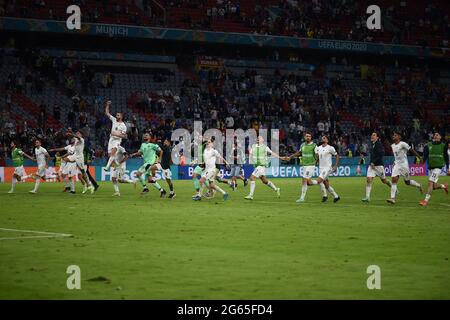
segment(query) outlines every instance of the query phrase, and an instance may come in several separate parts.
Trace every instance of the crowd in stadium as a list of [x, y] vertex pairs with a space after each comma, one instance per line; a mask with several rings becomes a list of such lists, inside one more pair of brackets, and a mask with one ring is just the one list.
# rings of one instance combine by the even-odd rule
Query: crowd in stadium
[[[290, 152], [299, 147], [305, 131], [312, 131], [314, 135], [328, 134], [340, 155], [357, 156], [367, 153], [369, 134], [376, 130], [385, 138], [386, 153], [390, 154], [389, 145], [391, 134], [394, 129], [403, 131], [405, 139], [417, 147], [419, 151], [434, 129], [446, 134], [448, 127], [445, 118], [432, 118], [424, 107], [425, 100], [449, 105], [450, 99], [448, 87], [431, 81], [427, 73], [400, 67], [401, 75], [394, 81], [386, 81], [381, 65], [368, 78], [369, 85], [368, 91], [347, 89], [343, 83], [344, 79], [342, 75], [332, 78], [324, 76], [307, 77], [290, 74], [283, 74], [278, 70], [261, 80], [262, 75], [254, 70], [247, 70], [240, 75], [227, 68], [199, 72], [191, 79], [185, 79], [179, 93], [169, 86], [165, 91], [139, 93], [134, 105], [116, 107], [125, 108], [127, 127], [131, 129], [125, 147], [131, 150], [138, 148], [143, 132], [151, 132], [157, 140], [169, 136], [173, 129], [182, 127], [192, 129], [193, 120], [203, 120], [204, 129], [214, 127], [224, 130], [228, 128], [276, 128], [280, 130], [281, 152]], [[97, 157], [104, 157], [108, 136], [109, 119], [104, 115], [104, 102], [108, 97], [97, 96], [97, 88], [114, 88], [114, 77], [113, 73], [97, 73], [88, 65], [77, 60], [68, 61], [43, 55], [36, 50], [25, 50], [20, 52], [19, 59], [27, 68], [27, 74], [9, 74], [0, 85], [5, 88], [5, 93], [0, 121], [2, 149], [2, 157], [6, 156], [8, 141], [15, 136], [26, 146], [34, 136], [43, 139], [45, 145], [51, 147], [65, 144], [67, 130], [80, 129], [88, 139]], [[70, 98], [71, 105], [51, 105], [53, 111], [50, 115], [42, 103], [34, 126], [24, 121], [15, 121], [9, 112], [12, 106], [11, 97], [16, 92], [28, 93], [45, 90], [45, 86], [57, 86]], [[343, 113], [357, 114], [369, 106], [370, 116], [360, 121], [360, 127], [342, 129], [341, 118]], [[396, 94], [413, 114], [412, 122], [405, 121], [392, 98]], [[157, 116], [153, 121], [140, 125], [136, 114], [132, 112], [132, 107]], [[69, 110], [66, 121], [59, 127], [49, 126], [49, 117], [61, 122], [61, 108]], [[426, 93], [420, 100], [417, 94], [419, 89]]]
[[[366, 8], [373, 3], [369, 1], [341, 0], [321, 0], [305, 1], [280, 0], [257, 2], [259, 1], [216, 0], [212, 1], [200, 0], [193, 1], [175, 0], [158, 1], [164, 8], [153, 8], [154, 2], [144, 0], [137, 6], [131, 1], [93, 1], [78, 0], [71, 2], [83, 9], [83, 19], [88, 22], [111, 23], [152, 26], [177, 27], [196, 29], [290, 36], [310, 38], [409, 44], [439, 47], [448, 47], [449, 31], [449, 5], [447, 1], [441, 0], [430, 3], [425, 1], [401, 2], [389, 6], [383, 10], [384, 28], [376, 33], [368, 31], [365, 25], [367, 17]], [[0, 15], [57, 20], [66, 20], [65, 6], [57, 1], [18, 1], [2, 0], [0, 4]]]

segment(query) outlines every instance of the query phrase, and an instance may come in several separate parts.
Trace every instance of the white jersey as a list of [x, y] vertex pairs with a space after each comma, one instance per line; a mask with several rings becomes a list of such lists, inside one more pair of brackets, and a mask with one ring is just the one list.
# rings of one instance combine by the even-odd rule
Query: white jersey
[[408, 144], [402, 141], [401, 141], [397, 144], [392, 144], [391, 147], [395, 158], [394, 163], [396, 165], [404, 166], [408, 166], [408, 161], [407, 154], [408, 152], [411, 148]]
[[112, 124], [110, 140], [121, 142], [122, 140], [123, 139], [113, 135], [112, 136], [113, 132], [118, 132], [122, 134], [126, 134], [127, 130], [127, 128], [124, 122], [118, 122], [115, 117], [111, 116], [109, 117], [112, 122]]
[[84, 138], [78, 138], [77, 136], [76, 141], [74, 147], [74, 154], [77, 158], [82, 159], [84, 159], [84, 146], [85, 142]]
[[46, 155], [48, 155], [48, 153], [46, 149], [41, 146], [42, 147], [36, 148], [35, 149], [35, 154], [38, 166], [38, 167], [42, 167], [46, 165]]
[[320, 145], [315, 148], [315, 153], [318, 154], [319, 158], [319, 168], [331, 168], [332, 166], [332, 156], [336, 156], [338, 154], [337, 153], [334, 147], [329, 145], [324, 146]]
[[207, 147], [204, 151], [204, 158], [205, 166], [205, 170], [209, 170], [217, 168], [216, 167], [216, 165], [217, 157], [220, 156], [220, 155], [216, 149], [212, 148], [208, 149]]
[[[70, 156], [74, 154], [75, 148], [74, 150], [74, 145], [71, 144], [64, 147], [65, 152], [66, 150], [67, 156]], [[62, 158], [61, 161], [62, 164], [65, 164], [66, 163], [65, 158]]]
[[126, 151], [122, 146], [119, 146], [117, 149], [117, 151], [114, 158], [116, 165], [121, 165], [121, 164], [125, 157], [127, 152]]

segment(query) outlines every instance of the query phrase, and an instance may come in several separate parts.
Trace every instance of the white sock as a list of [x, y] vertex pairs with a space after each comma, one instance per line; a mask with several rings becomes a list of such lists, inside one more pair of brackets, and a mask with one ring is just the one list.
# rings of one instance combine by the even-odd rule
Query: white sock
[[134, 182], [134, 180], [130, 179], [128, 179], [123, 181], [127, 182], [125, 183], [133, 184]]
[[75, 183], [73, 179], [70, 179], [70, 187], [71, 191], [75, 192]]
[[12, 181], [11, 191], [15, 191], [15, 187], [17, 183], [17, 179], [13, 176]]
[[276, 191], [277, 189], [275, 185], [270, 181], [267, 183], [267, 186]]
[[256, 185], [256, 181], [251, 181], [250, 184], [250, 191], [249, 195], [252, 196], [254, 195], [254, 193]]
[[68, 177], [64, 178], [65, 183], [65, 187], [67, 188], [70, 187], [70, 182], [68, 178], [66, 178]]
[[427, 193], [425, 197], [425, 200], [428, 201], [429, 201], [430, 197], [431, 199], [431, 194], [429, 194]]
[[328, 192], [330, 192], [332, 194], [334, 198], [338, 198], [339, 197], [337, 193], [335, 191], [330, 185], [328, 188]]
[[397, 189], [397, 185], [396, 183], [392, 183], [391, 188], [391, 199], [395, 199], [396, 197]]
[[420, 188], [421, 185], [417, 182], [414, 180], [410, 180], [410, 185], [415, 187]]
[[26, 179], [30, 178], [30, 175], [26, 175], [21, 177], [21, 182], [25, 182]]
[[226, 192], [218, 186], [216, 185], [214, 185], [214, 189], [218, 191], [223, 194], [226, 194]]
[[366, 198], [369, 199], [370, 197], [372, 187], [372, 183], [367, 183], [366, 188]]
[[307, 183], [306, 183], [302, 185], [301, 194], [301, 199], [303, 199], [304, 201], [307, 191], [308, 187]]
[[117, 193], [119, 192], [119, 187], [117, 182], [113, 182], [114, 191]]
[[35, 182], [34, 192], [35, 190], [35, 193], [38, 189], [41, 181], [40, 182], [40, 177], [38, 177]]
[[325, 186], [324, 183], [320, 183], [320, 188], [322, 192], [323, 196], [323, 197], [327, 197], [327, 191]]

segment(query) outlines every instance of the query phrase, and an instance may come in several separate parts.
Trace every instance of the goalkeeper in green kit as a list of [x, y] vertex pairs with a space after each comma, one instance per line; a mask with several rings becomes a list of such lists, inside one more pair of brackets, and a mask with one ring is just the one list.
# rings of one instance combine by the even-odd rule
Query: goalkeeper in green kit
[[159, 156], [161, 152], [161, 148], [157, 144], [151, 143], [151, 137], [149, 133], [145, 133], [143, 137], [144, 142], [142, 143], [140, 148], [137, 152], [130, 155], [130, 157], [138, 156], [142, 156], [144, 160], [144, 164], [138, 169], [136, 176], [143, 188], [142, 194], [148, 194], [149, 190], [146, 182], [152, 183], [153, 187], [160, 191], [160, 196], [163, 197], [166, 195], [166, 192], [159, 184], [152, 173], [152, 166], [156, 163]]

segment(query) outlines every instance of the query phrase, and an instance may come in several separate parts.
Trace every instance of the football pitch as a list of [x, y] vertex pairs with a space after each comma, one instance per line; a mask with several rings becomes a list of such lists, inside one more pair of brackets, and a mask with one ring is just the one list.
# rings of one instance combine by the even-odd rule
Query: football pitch
[[[174, 181], [177, 197], [160, 199], [157, 191], [151, 188], [149, 196], [142, 196], [130, 185], [120, 185], [122, 197], [114, 199], [112, 183], [104, 182], [95, 195], [67, 194], [61, 193], [62, 183], [42, 184], [37, 195], [27, 194], [33, 188], [31, 183], [19, 184], [14, 195], [7, 194], [10, 184], [0, 184], [0, 299], [450, 299], [450, 197], [440, 190], [434, 192], [428, 207], [422, 208], [417, 203], [424, 198], [416, 189], [400, 183], [398, 201], [394, 207], [385, 202], [390, 190], [378, 180], [374, 182], [371, 204], [363, 204], [365, 178], [332, 178], [331, 183], [342, 198], [340, 202], [322, 203], [319, 187], [309, 187], [306, 204], [295, 204], [300, 188], [300, 179], [272, 179], [281, 189], [281, 198], [257, 180], [255, 199], [251, 202], [242, 199], [249, 191], [241, 182], [236, 192], [221, 184], [231, 196], [225, 203], [218, 194], [213, 200], [192, 201], [193, 181]], [[78, 265], [81, 271], [81, 289], [69, 290], [65, 284], [69, 276], [66, 272], [69, 265]], [[381, 272], [381, 290], [367, 289], [369, 265], [378, 265]], [[441, 177], [441, 183], [450, 182], [450, 177]], [[416, 179], [425, 185], [424, 177]]]

